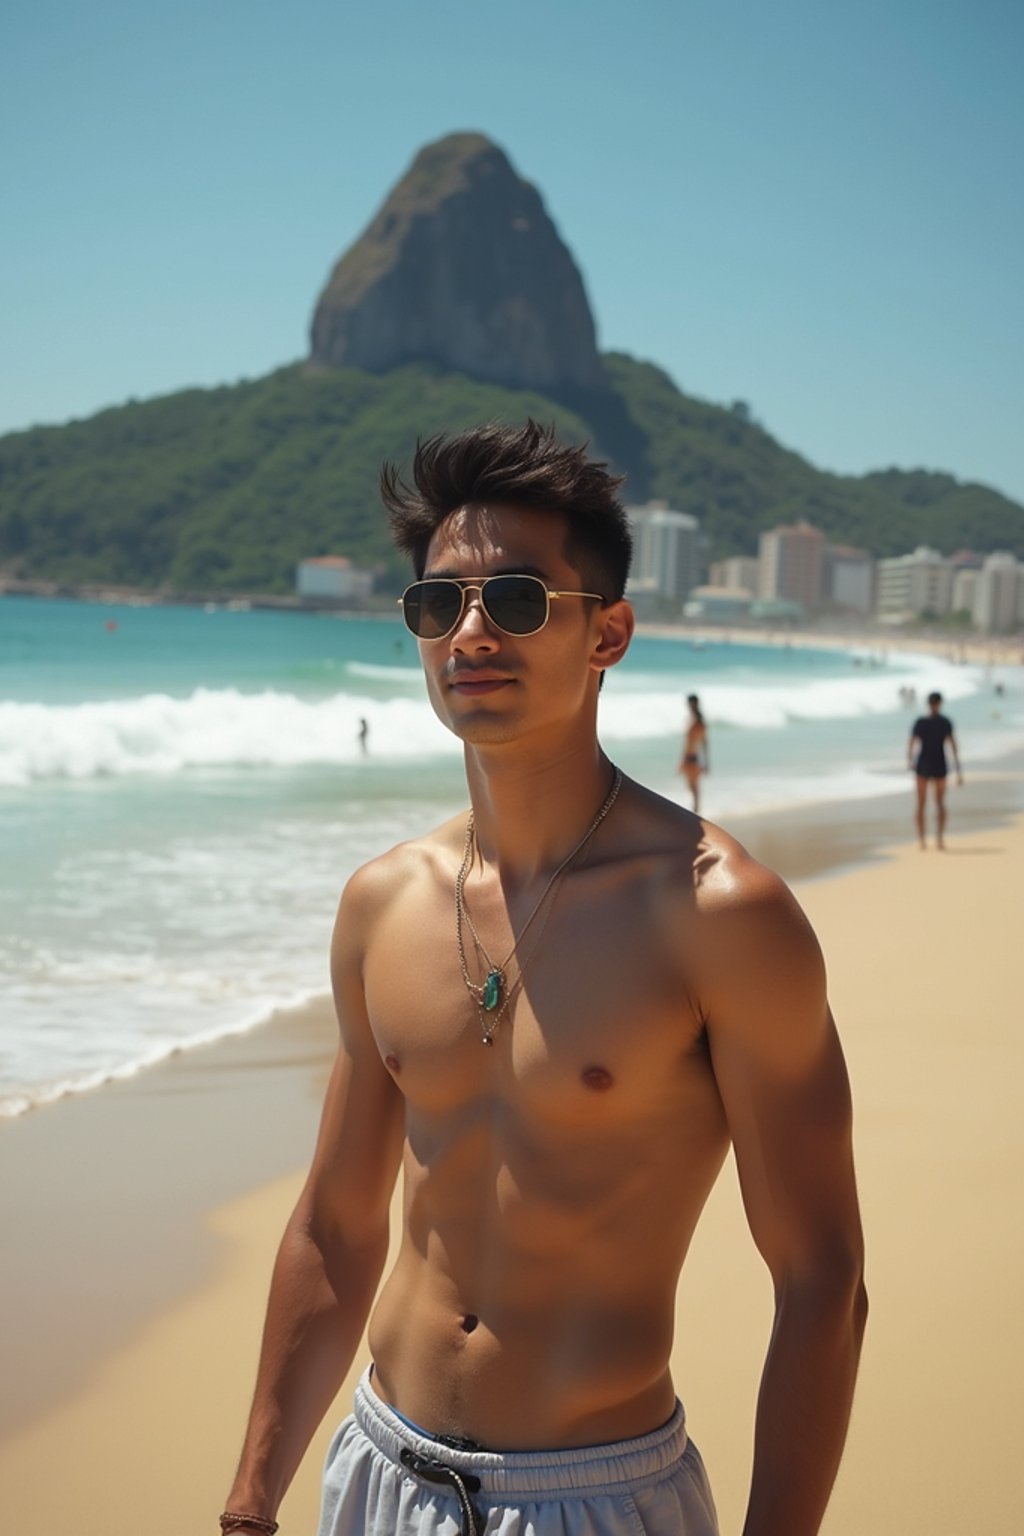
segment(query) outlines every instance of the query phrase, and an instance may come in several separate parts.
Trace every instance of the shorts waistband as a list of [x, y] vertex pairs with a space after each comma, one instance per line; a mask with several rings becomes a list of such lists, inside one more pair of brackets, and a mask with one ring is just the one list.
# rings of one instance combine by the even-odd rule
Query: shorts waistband
[[518, 1452], [470, 1451], [455, 1449], [417, 1432], [375, 1394], [368, 1369], [356, 1387], [354, 1409], [356, 1423], [374, 1446], [393, 1463], [402, 1465], [402, 1450], [442, 1463], [461, 1475], [477, 1478], [483, 1493], [505, 1501], [525, 1501], [582, 1494], [613, 1494], [624, 1489], [635, 1489], [647, 1481], [660, 1479], [682, 1456], [687, 1445], [684, 1409], [678, 1401], [672, 1417], [662, 1426], [641, 1437], [599, 1445], [559, 1450]]

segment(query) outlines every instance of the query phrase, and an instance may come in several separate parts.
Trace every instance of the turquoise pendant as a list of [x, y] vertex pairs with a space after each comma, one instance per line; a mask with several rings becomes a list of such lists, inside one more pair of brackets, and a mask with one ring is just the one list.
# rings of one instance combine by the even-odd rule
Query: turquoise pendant
[[483, 1008], [489, 1012], [495, 1010], [501, 1003], [503, 984], [503, 977], [501, 971], [496, 968], [492, 968], [485, 980], [483, 991]]

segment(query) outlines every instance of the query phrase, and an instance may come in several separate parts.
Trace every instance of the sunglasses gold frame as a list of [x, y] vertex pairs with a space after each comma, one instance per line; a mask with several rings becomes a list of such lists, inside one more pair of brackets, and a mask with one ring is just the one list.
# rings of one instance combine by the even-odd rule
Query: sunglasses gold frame
[[[416, 638], [432, 642], [448, 638], [458, 627], [466, 611], [467, 597], [470, 592], [478, 593], [482, 610], [488, 622], [503, 633], [518, 638], [527, 638], [541, 632], [549, 622], [551, 610], [551, 600], [566, 597], [590, 598], [602, 602], [606, 601], [603, 594], [581, 591], [549, 589], [542, 579], [530, 573], [500, 573], [475, 581], [446, 577], [423, 578], [409, 585], [398, 600], [406, 627]], [[508, 579], [534, 583], [545, 595], [544, 617], [535, 629], [524, 631], [508, 630], [496, 620], [487, 605], [483, 591], [489, 583]], [[417, 588], [437, 584], [453, 586], [460, 592], [461, 600], [458, 611], [450, 627], [441, 634], [429, 636], [418, 635], [408, 622], [405, 607], [406, 596]]]

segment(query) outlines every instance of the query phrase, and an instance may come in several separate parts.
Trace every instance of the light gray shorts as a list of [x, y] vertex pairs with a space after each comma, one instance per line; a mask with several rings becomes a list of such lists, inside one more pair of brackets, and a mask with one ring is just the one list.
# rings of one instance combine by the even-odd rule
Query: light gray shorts
[[642, 1437], [605, 1445], [550, 1452], [501, 1453], [452, 1449], [411, 1427], [374, 1393], [367, 1372], [356, 1389], [354, 1411], [339, 1427], [327, 1455], [319, 1536], [539, 1536], [717, 1536], [718, 1528], [712, 1495], [701, 1458], [686, 1433], [684, 1412], [680, 1404], [666, 1425]]

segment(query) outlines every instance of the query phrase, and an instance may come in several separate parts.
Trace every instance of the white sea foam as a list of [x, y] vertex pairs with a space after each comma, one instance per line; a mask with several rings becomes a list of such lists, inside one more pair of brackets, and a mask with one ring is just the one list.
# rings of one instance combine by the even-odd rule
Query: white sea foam
[[138, 698], [72, 705], [0, 704], [0, 784], [21, 785], [43, 780], [174, 774], [192, 768], [288, 767], [355, 762], [361, 754], [358, 735], [361, 718], [368, 721], [376, 757], [421, 758], [459, 750], [424, 701], [398, 698], [383, 700], [345, 693], [317, 701], [275, 691], [247, 694], [234, 689], [198, 689], [186, 699], [155, 693]]
[[[978, 688], [978, 670], [920, 657], [909, 657], [900, 672], [867, 670], [817, 679], [802, 673], [791, 682], [780, 676], [783, 668], [742, 681], [716, 681], [713, 674], [701, 683], [699, 690], [702, 710], [709, 724], [756, 730], [777, 729], [797, 721], [841, 721], [893, 713], [902, 707], [899, 687], [915, 687], [923, 711], [923, 694], [937, 688], [948, 702], [974, 694]], [[622, 688], [619, 674], [612, 674], [602, 704], [602, 727], [620, 737], [666, 735], [678, 732], [684, 699], [681, 691], [666, 692], [664, 675], [633, 673]]]
[[[0, 702], [0, 785], [24, 785], [41, 781], [175, 774], [198, 768], [286, 768], [356, 762], [360, 758], [359, 721], [367, 720], [374, 758], [419, 761], [458, 753], [458, 743], [442, 728], [423, 696], [380, 698], [346, 691], [318, 700], [270, 689], [258, 693], [200, 688], [184, 699], [162, 694], [74, 705]], [[896, 710], [898, 680], [917, 677], [910, 667], [899, 673], [868, 671], [813, 680], [802, 674], [790, 683], [771, 671], [764, 681], [704, 681], [699, 692], [710, 724], [757, 730], [779, 728], [793, 721], [838, 721]], [[683, 683], [659, 674], [612, 673], [601, 703], [601, 729], [611, 741], [676, 735], [680, 727]], [[977, 690], [977, 672], [927, 659], [927, 686], [939, 687], [951, 701]], [[420, 681], [415, 670], [350, 664], [350, 670], [370, 675]]]

